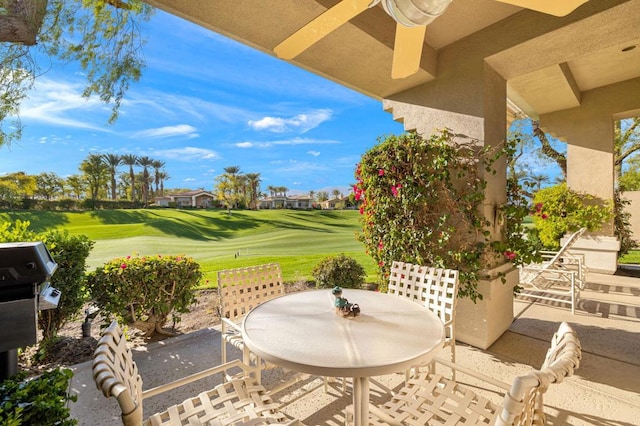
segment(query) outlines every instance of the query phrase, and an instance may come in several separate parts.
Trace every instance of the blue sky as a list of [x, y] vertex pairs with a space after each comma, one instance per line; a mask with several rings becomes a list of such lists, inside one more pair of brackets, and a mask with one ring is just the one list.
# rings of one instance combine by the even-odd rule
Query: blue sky
[[147, 66], [140, 81], [132, 84], [123, 101], [118, 121], [114, 125], [107, 124], [112, 107], [95, 99], [85, 99], [80, 96], [86, 82], [75, 64], [56, 64], [40, 78], [22, 106], [20, 115], [24, 128], [22, 139], [0, 149], [0, 174], [22, 171], [31, 174], [54, 172], [62, 177], [79, 173], [78, 166], [91, 153], [136, 154], [165, 162], [170, 179], [166, 181], [165, 188], [213, 189], [215, 177], [223, 173], [226, 166], [239, 166], [243, 173], [261, 173], [263, 191], [268, 186], [285, 186], [293, 193], [339, 189], [346, 192], [354, 181], [353, 172], [362, 154], [377, 143], [378, 137], [403, 133], [403, 126], [382, 110], [382, 103], [164, 12], [158, 11], [143, 27], [148, 39], [144, 49]]

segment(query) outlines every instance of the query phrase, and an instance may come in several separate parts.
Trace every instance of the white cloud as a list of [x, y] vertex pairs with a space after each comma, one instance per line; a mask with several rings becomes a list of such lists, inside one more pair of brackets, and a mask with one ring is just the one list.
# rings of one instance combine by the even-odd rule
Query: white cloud
[[258, 120], [249, 120], [248, 125], [255, 130], [262, 131], [267, 131], [277, 133], [282, 133], [295, 131], [300, 133], [304, 133], [318, 126], [325, 121], [329, 120], [333, 112], [329, 109], [320, 109], [309, 113], [303, 114], [299, 114], [293, 117], [289, 118], [272, 117], [268, 116]]
[[[90, 98], [82, 98], [82, 85], [68, 82], [51, 80], [45, 77], [39, 77], [26, 100], [22, 104], [20, 110], [20, 117], [25, 123], [36, 122], [68, 128], [90, 129], [101, 132], [112, 133], [104, 124], [109, 114], [109, 107], [94, 97]], [[95, 124], [91, 122], [91, 118], [100, 116], [101, 123]]]
[[174, 160], [185, 161], [187, 162], [197, 160], [214, 160], [220, 158], [219, 154], [214, 151], [202, 148], [194, 147], [182, 147], [184, 148], [179, 148], [163, 150], [154, 150], [152, 155], [167, 158]]
[[[129, 111], [145, 111], [144, 114], [149, 114], [150, 110], [152, 114], [162, 116], [175, 118], [180, 117], [183, 119], [187, 116], [192, 119], [206, 122], [214, 118], [227, 123], [236, 123], [245, 122], [252, 114], [248, 110], [224, 104], [209, 101], [196, 97], [163, 93], [164, 92], [148, 90], [141, 92], [132, 89], [127, 95], [127, 99], [123, 100], [123, 104], [121, 109], [124, 115]], [[147, 109], [143, 109], [146, 105]]]
[[[242, 142], [235, 143], [234, 146], [238, 148], [268, 148], [279, 145], [288, 145], [292, 146], [310, 144], [322, 145], [331, 144], [339, 144], [339, 141], [331, 140], [314, 139], [306, 138], [293, 138], [291, 139], [286, 139], [273, 141], [257, 142], [246, 141]], [[309, 151], [310, 155], [311, 153], [315, 152], [317, 151]]]
[[318, 157], [320, 154], [320, 152], [316, 151], [307, 151], [307, 154], [311, 155], [315, 157]]
[[239, 148], [250, 148], [254, 147], [254, 144], [251, 142], [240, 142], [235, 144], [235, 146]]
[[306, 173], [312, 171], [324, 171], [329, 169], [328, 167], [317, 163], [304, 162], [290, 161], [289, 164], [278, 168], [278, 172], [287, 173]]
[[180, 124], [182, 125], [168, 126], [145, 130], [137, 132], [132, 135], [133, 138], [163, 138], [179, 136], [185, 136], [190, 139], [198, 137], [197, 129], [192, 126], [185, 124]]

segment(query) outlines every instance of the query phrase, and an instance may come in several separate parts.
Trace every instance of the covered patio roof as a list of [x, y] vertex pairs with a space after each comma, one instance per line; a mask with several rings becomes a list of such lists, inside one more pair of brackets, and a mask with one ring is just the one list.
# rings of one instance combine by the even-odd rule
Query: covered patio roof
[[[332, 32], [291, 60], [293, 64], [379, 100], [406, 97], [410, 92], [423, 93], [446, 90], [446, 81], [482, 60], [483, 64], [492, 68], [507, 81], [507, 97], [517, 107], [533, 118], [581, 106], [584, 98], [595, 92], [620, 104], [621, 117], [640, 114], [640, 0], [626, 0], [588, 1], [566, 16], [556, 17], [493, 0], [453, 0], [446, 11], [427, 26], [419, 72], [406, 78], [392, 79], [391, 74], [396, 23], [379, 4], [366, 10]], [[152, 5], [274, 56], [273, 49], [293, 33], [329, 8], [337, 4], [340, 0], [216, 1], [168, 0], [147, 0]], [[468, 110], [469, 115], [480, 115], [480, 111]], [[446, 109], [448, 105], [444, 102], [436, 107]]]

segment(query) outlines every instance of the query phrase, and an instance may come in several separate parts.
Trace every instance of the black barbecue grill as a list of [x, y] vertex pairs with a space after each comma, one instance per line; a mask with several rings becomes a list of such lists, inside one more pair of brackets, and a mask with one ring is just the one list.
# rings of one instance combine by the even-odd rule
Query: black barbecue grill
[[17, 349], [37, 343], [37, 322], [38, 310], [56, 308], [61, 293], [49, 285], [49, 281], [57, 266], [50, 253], [42, 242], [0, 243], [0, 381], [17, 373]]

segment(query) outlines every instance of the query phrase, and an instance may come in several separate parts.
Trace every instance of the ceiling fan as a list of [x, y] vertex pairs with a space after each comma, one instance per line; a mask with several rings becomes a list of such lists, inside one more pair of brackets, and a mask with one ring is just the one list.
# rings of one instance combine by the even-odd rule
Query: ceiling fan
[[[276, 55], [283, 59], [292, 59], [333, 31], [367, 9], [375, 6], [381, 2], [383, 9], [397, 22], [392, 67], [392, 78], [397, 79], [408, 77], [416, 73], [419, 69], [422, 50], [427, 25], [444, 13], [452, 0], [342, 0], [305, 25], [274, 48]], [[556, 16], [564, 16], [570, 13], [588, 0], [494, 0]]]

